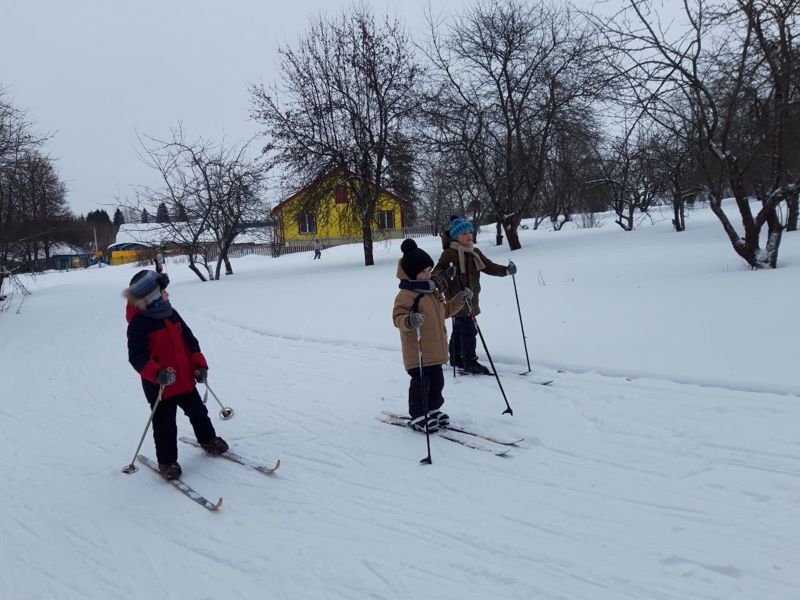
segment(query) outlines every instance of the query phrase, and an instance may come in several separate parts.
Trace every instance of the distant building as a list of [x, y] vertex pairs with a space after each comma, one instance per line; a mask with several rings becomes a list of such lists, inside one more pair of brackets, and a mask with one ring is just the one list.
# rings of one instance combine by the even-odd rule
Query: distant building
[[[182, 223], [162, 224], [156, 223], [125, 223], [120, 226], [114, 243], [107, 248], [109, 262], [114, 265], [136, 262], [151, 262], [157, 253], [163, 253], [166, 257], [183, 254], [181, 239], [191, 238], [190, 234], [181, 235], [181, 228], [186, 225]], [[245, 230], [237, 236], [235, 241], [229, 250], [229, 257], [235, 257], [252, 253], [268, 253], [268, 247], [266, 242], [269, 237], [268, 230], [272, 225], [268, 223], [252, 223], [245, 225]], [[205, 255], [208, 261], [217, 260], [218, 246], [211, 232], [206, 232], [200, 237], [198, 252]], [[257, 252], [253, 251], [259, 246], [264, 246]]]
[[157, 253], [159, 248], [172, 237], [169, 229], [160, 224], [125, 223], [120, 226], [116, 236], [115, 242], [107, 247], [108, 259], [111, 265], [117, 265], [142, 261], [148, 261]]
[[[324, 176], [283, 200], [272, 211], [277, 220], [277, 243], [288, 245], [311, 245], [315, 239], [320, 239], [325, 246], [356, 241], [362, 238], [361, 223], [352, 217], [350, 193], [346, 182], [356, 176], [350, 173], [337, 172]], [[388, 190], [382, 189], [377, 202], [372, 230], [377, 238], [401, 237], [403, 232], [406, 202]], [[321, 196], [315, 202], [311, 201], [314, 194]], [[365, 185], [372, 185], [369, 181]]]
[[62, 270], [87, 267], [92, 263], [93, 257], [93, 253], [78, 246], [71, 244], [62, 242], [54, 244], [50, 247], [49, 259], [40, 259], [46, 262], [45, 268], [50, 269]]

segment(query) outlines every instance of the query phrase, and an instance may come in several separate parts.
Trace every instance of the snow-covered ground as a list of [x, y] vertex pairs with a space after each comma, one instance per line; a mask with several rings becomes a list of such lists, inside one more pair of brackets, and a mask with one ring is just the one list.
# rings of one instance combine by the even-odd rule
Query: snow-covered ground
[[[172, 302], [194, 330], [211, 365], [210, 384], [237, 416], [223, 423], [209, 403], [217, 430], [240, 453], [269, 463], [279, 457], [283, 466], [272, 478], [181, 446], [184, 480], [209, 498], [225, 497], [221, 511], [209, 514], [145, 469], [127, 476], [119, 469], [129, 462], [149, 413], [137, 377], [126, 361], [124, 303], [119, 294], [137, 268], [127, 266], [39, 276], [21, 309], [0, 313], [1, 422], [3, 442], [0, 454], [0, 599], [370, 598], [635, 600], [744, 599], [794, 600], [800, 596], [800, 383], [797, 374], [797, 305], [800, 288], [800, 233], [786, 234], [777, 271], [752, 272], [736, 258], [714, 217], [702, 209], [690, 214], [687, 232], [673, 234], [667, 214], [629, 234], [610, 224], [593, 230], [523, 231], [517, 280], [535, 375], [556, 380], [547, 388], [517, 374], [526, 366], [511, 278], [483, 278], [480, 323], [515, 415], [501, 415], [504, 404], [494, 378], [447, 377], [444, 404], [455, 424], [525, 441], [504, 459], [432, 438], [433, 466], [418, 465], [425, 452], [424, 436], [377, 422], [382, 410], [404, 411], [408, 379], [391, 319], [399, 243], [377, 245], [375, 267], [364, 268], [360, 247], [330, 248], [318, 262], [310, 254], [235, 260], [236, 275], [202, 285], [181, 263], [170, 264]], [[513, 257], [506, 248], [491, 247], [488, 229], [478, 245], [498, 263]], [[438, 238], [417, 241], [438, 258]], [[188, 422], [180, 415], [179, 431], [190, 436]], [[149, 435], [142, 452], [154, 455]]]

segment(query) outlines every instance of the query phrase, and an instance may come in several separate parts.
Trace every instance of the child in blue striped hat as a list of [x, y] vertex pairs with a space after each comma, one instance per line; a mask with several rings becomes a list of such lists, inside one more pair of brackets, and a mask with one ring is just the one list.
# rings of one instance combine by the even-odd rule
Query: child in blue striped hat
[[450, 298], [468, 287], [472, 292], [471, 313], [468, 306], [456, 314], [453, 321], [453, 331], [449, 342], [450, 364], [458, 367], [471, 374], [479, 374], [492, 375], [491, 371], [479, 362], [476, 350], [477, 331], [473, 318], [480, 313], [479, 296], [481, 290], [480, 279], [481, 272], [494, 276], [501, 277], [516, 273], [516, 267], [512, 261], [507, 267], [491, 262], [473, 243], [473, 226], [470, 221], [457, 215], [451, 215], [449, 231], [442, 234], [444, 250], [433, 270], [433, 274], [446, 273], [451, 265], [456, 272], [448, 284], [447, 297]]

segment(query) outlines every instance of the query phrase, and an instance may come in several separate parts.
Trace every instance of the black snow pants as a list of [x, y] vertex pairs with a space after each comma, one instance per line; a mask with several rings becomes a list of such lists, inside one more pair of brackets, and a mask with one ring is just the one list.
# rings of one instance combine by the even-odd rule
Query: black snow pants
[[[437, 410], [441, 408], [444, 402], [442, 392], [444, 385], [444, 377], [441, 365], [423, 366], [423, 372], [424, 386], [426, 394], [428, 411]], [[411, 377], [408, 402], [409, 406], [409, 413], [412, 419], [422, 415], [425, 413], [423, 402], [423, 387], [420, 375], [420, 368], [408, 370], [408, 373]]]
[[[201, 443], [207, 443], [217, 435], [208, 415], [208, 411], [196, 388], [189, 392], [161, 400], [153, 418], [153, 436], [155, 444], [158, 464], [164, 464], [177, 462], [178, 453], [176, 415], [179, 406], [189, 419], [194, 431], [196, 439]], [[148, 401], [152, 408], [156, 398], [148, 394]]]
[[449, 346], [450, 360], [450, 364], [459, 367], [466, 367], [470, 361], [477, 360], [476, 346], [477, 330], [474, 321], [471, 317], [455, 317], [453, 320], [453, 330], [451, 334]]

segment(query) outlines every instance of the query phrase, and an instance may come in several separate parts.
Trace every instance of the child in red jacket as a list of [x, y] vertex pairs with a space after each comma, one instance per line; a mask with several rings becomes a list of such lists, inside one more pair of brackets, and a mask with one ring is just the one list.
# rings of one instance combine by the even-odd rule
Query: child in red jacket
[[228, 444], [217, 435], [195, 385], [204, 381], [207, 375], [208, 365], [191, 330], [170, 304], [166, 290], [169, 280], [167, 274], [143, 269], [131, 279], [130, 284], [122, 293], [128, 302], [126, 312], [129, 362], [141, 376], [144, 393], [151, 407], [155, 404], [159, 391], [163, 387], [161, 399], [152, 421], [157, 460], [161, 474], [168, 480], [180, 478], [182, 470], [178, 462], [176, 411], [179, 406], [189, 419], [198, 442], [209, 454], [221, 454], [228, 450]]

